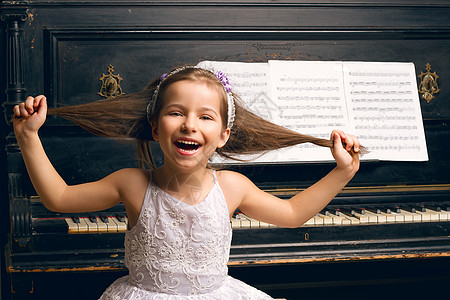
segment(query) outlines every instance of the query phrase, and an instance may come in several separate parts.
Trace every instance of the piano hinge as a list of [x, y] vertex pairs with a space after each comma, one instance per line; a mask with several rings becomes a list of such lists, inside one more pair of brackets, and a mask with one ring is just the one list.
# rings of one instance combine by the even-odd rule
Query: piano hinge
[[10, 204], [11, 218], [11, 247], [14, 252], [27, 252], [31, 250], [31, 212], [30, 203], [29, 199], [20, 197], [22, 198], [13, 198]]

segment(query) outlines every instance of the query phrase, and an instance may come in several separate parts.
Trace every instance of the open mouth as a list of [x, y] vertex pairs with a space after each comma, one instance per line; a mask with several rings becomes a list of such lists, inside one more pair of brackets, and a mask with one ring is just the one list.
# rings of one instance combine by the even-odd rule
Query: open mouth
[[201, 144], [197, 142], [188, 140], [178, 140], [174, 142], [178, 150], [184, 153], [193, 153], [197, 151], [201, 146]]

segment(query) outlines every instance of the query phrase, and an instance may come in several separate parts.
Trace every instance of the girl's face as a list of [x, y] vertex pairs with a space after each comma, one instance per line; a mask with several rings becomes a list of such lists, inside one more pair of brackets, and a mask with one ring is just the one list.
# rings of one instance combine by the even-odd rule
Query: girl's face
[[173, 166], [182, 169], [188, 169], [200, 167], [206, 167], [208, 160], [217, 148], [224, 146], [230, 134], [230, 129], [223, 129], [222, 110], [221, 112], [222, 100], [217, 89], [209, 86], [203, 82], [192, 81], [188, 80], [182, 80], [174, 83], [167, 87], [164, 93], [164, 97], [157, 124], [152, 121], [152, 134], [154, 139], [159, 142], [161, 148], [164, 154], [164, 164]]

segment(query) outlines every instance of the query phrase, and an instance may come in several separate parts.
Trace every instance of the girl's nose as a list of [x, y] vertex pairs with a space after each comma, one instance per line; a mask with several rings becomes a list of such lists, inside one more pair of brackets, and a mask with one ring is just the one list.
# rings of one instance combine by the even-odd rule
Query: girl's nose
[[182, 127], [182, 130], [184, 130], [188, 132], [196, 132], [197, 130], [197, 120], [195, 116], [189, 115], [185, 118], [185, 121]]

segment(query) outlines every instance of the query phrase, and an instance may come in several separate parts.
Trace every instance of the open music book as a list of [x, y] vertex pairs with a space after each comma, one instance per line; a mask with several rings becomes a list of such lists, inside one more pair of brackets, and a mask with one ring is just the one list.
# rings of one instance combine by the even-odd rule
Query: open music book
[[[202, 61], [199, 66], [216, 71], [220, 70], [226, 74], [235, 93], [240, 96], [249, 109], [263, 118], [301, 133], [328, 139], [333, 129], [340, 129], [355, 135], [370, 152], [362, 157], [363, 160], [418, 161], [427, 161], [428, 157], [416, 81], [414, 63], [318, 61], [270, 61], [266, 63], [251, 63]], [[304, 144], [252, 157], [246, 156], [252, 163], [316, 161], [324, 161], [333, 160], [329, 149], [309, 144]], [[213, 162], [232, 162], [215, 157]]]

